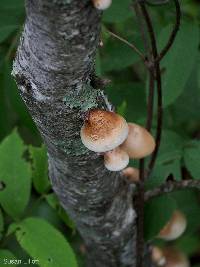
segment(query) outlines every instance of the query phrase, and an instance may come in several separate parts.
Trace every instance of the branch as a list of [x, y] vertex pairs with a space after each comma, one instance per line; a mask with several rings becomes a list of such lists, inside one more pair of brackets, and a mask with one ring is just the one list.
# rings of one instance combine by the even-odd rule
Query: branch
[[153, 118], [153, 114], [154, 98], [154, 90], [155, 82], [154, 75], [154, 71], [153, 69], [151, 70], [150, 68], [149, 73], [149, 91], [147, 105], [147, 112], [148, 116], [147, 114], [146, 128], [150, 133], [151, 131]]
[[136, 0], [133, 4], [133, 8], [135, 12], [137, 20], [140, 30], [141, 38], [142, 38], [145, 52], [145, 54], [148, 54], [150, 50], [150, 49], [147, 36], [145, 29], [144, 20], [143, 22], [141, 11], [138, 5], [138, 3]]
[[166, 45], [160, 53], [160, 54], [157, 59], [157, 61], [161, 61], [163, 58], [167, 53], [173, 44], [173, 43], [175, 39], [180, 26], [181, 15], [181, 11], [180, 7], [179, 0], [173, 0], [174, 4], [175, 4], [176, 12], [176, 21], [173, 29], [167, 44]]
[[107, 29], [106, 29], [109, 34], [115, 38], [119, 40], [127, 45], [136, 52], [143, 61], [146, 62], [146, 60], [143, 54], [142, 53], [136, 46], [125, 39], [114, 33]]
[[168, 181], [156, 188], [152, 190], [147, 191], [145, 194], [145, 201], [147, 201], [151, 199], [152, 198], [168, 193], [170, 193], [176, 190], [179, 190], [187, 188], [196, 189], [200, 190], [200, 180], [184, 180], [180, 181]]
[[135, 266], [136, 253], [132, 253], [132, 249], [136, 244], [136, 216], [132, 201], [133, 190], [131, 186], [124, 183], [119, 173], [109, 171], [105, 169], [102, 156], [87, 150], [80, 141], [80, 130], [83, 123], [83, 118], [88, 109], [93, 108], [109, 109], [110, 107], [103, 92], [92, 88], [91, 83], [95, 87], [100, 85], [105, 86], [94, 77], [91, 82], [94, 66], [94, 58], [99, 41], [101, 17], [101, 12], [95, 9], [90, 0], [75, 0], [71, 1], [57, 0], [26, 0], [26, 9], [27, 17], [22, 38], [14, 65], [13, 74], [17, 83], [21, 96], [26, 104], [40, 132], [48, 150], [49, 174], [52, 186], [63, 207], [74, 221], [85, 242], [88, 253], [88, 266], [101, 267]]
[[154, 67], [155, 77], [156, 77], [157, 91], [157, 119], [156, 140], [156, 146], [151, 158], [148, 168], [148, 173], [146, 177], [148, 177], [150, 174], [154, 166], [157, 156], [160, 145], [162, 132], [162, 112], [163, 114], [162, 107], [162, 85], [161, 76], [160, 63], [156, 60], [158, 56], [158, 53], [156, 40], [154, 31], [151, 19], [144, 3], [142, 1], [140, 4], [143, 15], [146, 22], [146, 23], [150, 38], [152, 50], [153, 59], [152, 63]]
[[[151, 129], [153, 113], [154, 86], [154, 76], [155, 74], [157, 84], [158, 100], [158, 109], [159, 111], [157, 132], [156, 141], [156, 147], [154, 153], [152, 157], [152, 161], [150, 167], [148, 171], [148, 175], [153, 167], [155, 162], [160, 143], [162, 126], [162, 91], [161, 84], [160, 67], [159, 62], [155, 62], [158, 55], [156, 40], [154, 31], [151, 19], [147, 10], [144, 2], [140, 1], [137, 3], [140, 7], [142, 15], [146, 24], [147, 30], [149, 35], [152, 53], [152, 57], [150, 50], [148, 61], [150, 77], [149, 89], [148, 106], [148, 111], [147, 118], [146, 127], [149, 131]], [[138, 190], [138, 205], [137, 210], [138, 214], [138, 218], [137, 245], [137, 267], [143, 267], [144, 261], [144, 202], [144, 181], [146, 177], [144, 170], [144, 158], [140, 162], [140, 182]]]
[[[138, 0], [138, 3], [136, 3], [136, 12], [138, 13], [137, 5], [139, 5], [141, 10], [142, 15], [146, 24], [147, 31], [149, 35], [150, 42], [152, 51], [150, 51], [147, 63], [150, 76], [149, 90], [148, 105], [148, 112], [146, 126], [147, 130], [151, 130], [153, 111], [154, 89], [154, 80], [156, 80], [157, 90], [157, 117], [156, 140], [156, 146], [150, 160], [146, 174], [145, 175], [144, 168], [144, 158], [140, 162], [140, 178], [141, 182], [138, 187], [138, 195], [137, 200], [139, 204], [137, 208], [138, 215], [138, 219], [137, 246], [137, 267], [143, 267], [144, 265], [144, 208], [145, 195], [144, 190], [144, 179], [149, 177], [154, 167], [158, 153], [161, 141], [162, 129], [162, 116], [163, 112], [162, 107], [162, 85], [160, 65], [161, 60], [166, 54], [172, 45], [178, 31], [180, 23], [180, 19], [181, 15], [180, 12], [180, 8], [178, 0], [174, 0], [176, 8], [176, 23], [167, 44], [159, 55], [158, 52], [155, 34], [151, 19], [148, 12], [146, 8], [145, 1], [141, 0]], [[144, 41], [146, 42], [146, 37], [143, 37]], [[147, 47], [147, 45], [144, 46]]]
[[[162, 112], [163, 114], [162, 105], [162, 87], [161, 76], [160, 65], [159, 63], [169, 50], [173, 43], [179, 29], [180, 24], [181, 12], [179, 2], [178, 0], [173, 0], [175, 4], [176, 10], [176, 23], [170, 37], [168, 42], [164, 49], [161, 52], [159, 56], [155, 48], [156, 46], [156, 42], [153, 37], [153, 28], [149, 27], [150, 32], [152, 37], [152, 44], [154, 47], [153, 51], [155, 63], [156, 72], [157, 86], [157, 120], [156, 139], [156, 147], [152, 155], [148, 168], [148, 176], [150, 175], [152, 170], [153, 170], [156, 160], [158, 152], [160, 146], [162, 131]], [[147, 18], [148, 25], [150, 25], [148, 17], [148, 13], [143, 10], [144, 14]], [[144, 8], [144, 3], [143, 6]]]

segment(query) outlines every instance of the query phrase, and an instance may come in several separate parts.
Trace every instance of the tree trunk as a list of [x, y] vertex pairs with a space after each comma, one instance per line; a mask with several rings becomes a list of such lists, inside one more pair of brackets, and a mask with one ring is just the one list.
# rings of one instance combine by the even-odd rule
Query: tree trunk
[[136, 214], [132, 202], [135, 187], [126, 183], [119, 172], [110, 172], [104, 168], [102, 156], [89, 151], [82, 145], [79, 134], [85, 113], [88, 109], [97, 107], [105, 109], [110, 109], [108, 102], [102, 91], [90, 87], [90, 79], [94, 66], [94, 57], [99, 41], [101, 13], [93, 7], [90, 0], [26, 0], [26, 7], [27, 17], [23, 34], [14, 65], [13, 73], [22, 97], [28, 108], [39, 130], [48, 149], [49, 165], [49, 174], [53, 188], [64, 208], [74, 221], [86, 244], [88, 257], [88, 266], [97, 267], [134, 267], [136, 259]]

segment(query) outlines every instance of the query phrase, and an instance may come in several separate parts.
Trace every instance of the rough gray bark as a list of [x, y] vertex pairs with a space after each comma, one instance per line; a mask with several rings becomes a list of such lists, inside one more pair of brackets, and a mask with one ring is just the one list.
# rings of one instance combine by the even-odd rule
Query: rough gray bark
[[135, 267], [136, 218], [135, 211], [132, 205], [133, 185], [127, 185], [119, 173], [109, 172], [104, 168], [102, 156], [88, 151], [81, 143], [79, 134], [85, 112], [90, 108], [99, 107], [106, 109], [111, 109], [102, 91], [91, 88], [90, 83], [90, 77], [92, 72], [95, 53], [99, 40], [101, 13], [93, 8], [90, 0], [26, 0], [27, 19], [14, 65], [13, 74], [20, 90], [21, 95], [29, 110], [38, 128], [48, 149], [49, 163], [49, 173], [53, 188], [65, 209], [75, 222], [79, 231], [86, 243], [88, 254], [88, 266], [97, 267]]

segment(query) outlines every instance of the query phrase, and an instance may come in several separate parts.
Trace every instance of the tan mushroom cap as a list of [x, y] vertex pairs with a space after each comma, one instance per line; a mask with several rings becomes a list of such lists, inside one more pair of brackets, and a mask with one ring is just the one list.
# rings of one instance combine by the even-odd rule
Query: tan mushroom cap
[[177, 210], [177, 211], [174, 212], [170, 220], [164, 227], [160, 232], [158, 236], [160, 238], [164, 240], [168, 241], [176, 239], [181, 236], [184, 232], [186, 228], [187, 224], [186, 218], [185, 217], [183, 213]]
[[123, 175], [126, 176], [129, 182], [134, 182], [134, 183], [139, 181], [139, 169], [131, 167], [128, 167], [122, 171]]
[[129, 161], [129, 157], [127, 153], [118, 147], [118, 148], [115, 149], [107, 152], [104, 155], [104, 163], [106, 168], [111, 171], [119, 171], [123, 169], [128, 165]]
[[167, 247], [162, 250], [163, 252], [163, 254], [166, 260], [164, 267], [190, 267], [190, 264], [188, 259], [185, 254], [176, 249]]
[[154, 151], [155, 147], [155, 141], [152, 135], [144, 128], [136, 124], [132, 123], [128, 123], [129, 127], [129, 133], [127, 138], [123, 144], [120, 147], [128, 153], [130, 158], [134, 158], [137, 159], [142, 158], [149, 155]]
[[166, 264], [166, 260], [164, 255], [162, 249], [156, 246], [155, 245], [152, 249], [152, 255], [151, 253], [152, 261], [155, 263], [159, 266], [164, 266]]
[[109, 8], [112, 3], [112, 0], [92, 0], [94, 7], [100, 10], [104, 10], [108, 8]]
[[88, 120], [84, 124], [81, 129], [80, 133], [82, 142], [89, 150], [96, 152], [104, 152], [109, 151], [117, 147], [124, 142], [128, 135], [129, 128], [127, 123], [125, 119], [119, 115], [113, 112], [95, 109], [90, 111], [88, 116]]

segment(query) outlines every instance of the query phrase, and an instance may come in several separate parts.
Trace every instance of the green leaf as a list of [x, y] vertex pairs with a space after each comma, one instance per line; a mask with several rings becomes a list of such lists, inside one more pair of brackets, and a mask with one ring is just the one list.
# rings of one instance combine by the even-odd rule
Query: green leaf
[[27, 108], [21, 98], [16, 84], [12, 76], [11, 77], [12, 67], [10, 63], [11, 62], [5, 62], [4, 67], [4, 74], [3, 72], [4, 79], [4, 89], [6, 93], [10, 103], [9, 103], [12, 108], [12, 115], [16, 115], [15, 116], [23, 125], [31, 130], [31, 132], [36, 133], [37, 131], [36, 127], [29, 113], [28, 112]]
[[4, 220], [3, 215], [1, 209], [0, 211], [0, 239], [2, 234], [2, 233], [4, 229]]
[[74, 222], [73, 222], [65, 211], [61, 206], [58, 200], [58, 199], [54, 193], [52, 193], [45, 196], [45, 197], [48, 203], [52, 208], [57, 210], [58, 214], [60, 217], [65, 223], [65, 224], [73, 230], [75, 230], [75, 226]]
[[34, 259], [39, 261], [39, 267], [47, 267], [51, 266], [56, 267], [77, 267], [76, 259], [72, 249], [62, 234], [55, 228], [43, 219], [35, 218], [28, 218], [18, 224], [19, 229], [16, 232], [16, 236], [19, 243], [24, 250]]
[[126, 113], [127, 105], [127, 103], [125, 99], [121, 104], [121, 106], [120, 104], [117, 108], [117, 113], [124, 117]]
[[[181, 179], [181, 160], [183, 153], [183, 149], [184, 139], [176, 133], [172, 131], [166, 130], [164, 130], [162, 136], [161, 144], [156, 163], [153, 173], [152, 177], [156, 177], [156, 179], [159, 183], [159, 184], [165, 181], [165, 180], [171, 173], [177, 181]], [[159, 178], [158, 180], [157, 178], [158, 176]], [[150, 181], [148, 182], [151, 182], [151, 178]]]
[[171, 124], [173, 124], [173, 127], [180, 128], [180, 132], [187, 132], [190, 134], [195, 132], [199, 124], [199, 114], [196, 110], [200, 110], [200, 82], [198, 86], [198, 74], [200, 79], [200, 65], [196, 63], [193, 69], [191, 74], [182, 93], [174, 103], [173, 105], [169, 107], [169, 115], [168, 113], [167, 115], [165, 110], [165, 115], [166, 115], [165, 120], [171, 115]]
[[18, 9], [8, 9], [10, 10], [4, 9], [6, 10], [0, 8], [0, 27], [12, 26], [18, 28], [23, 24], [24, 20], [24, 10]]
[[197, 68], [196, 68], [198, 76], [197, 79], [198, 86], [199, 92], [200, 94], [200, 53], [198, 53], [198, 57]]
[[4, 26], [0, 27], [0, 43], [4, 41], [5, 39], [6, 41], [6, 38], [10, 36], [10, 34], [14, 32], [15, 29], [16, 31], [17, 27], [16, 25], [7, 25], [9, 26]]
[[120, 107], [124, 101], [126, 104], [126, 108], [124, 111], [124, 115], [128, 121], [133, 122], [135, 122], [140, 119], [140, 118], [145, 116], [146, 112], [146, 108], [145, 95], [144, 88], [143, 84], [138, 83], [134, 83], [128, 82], [130, 83], [114, 83], [110, 86], [106, 88], [109, 98], [116, 107]]
[[109, 39], [109, 40], [106, 44], [101, 50], [102, 55], [101, 60], [101, 66], [103, 71], [106, 72], [114, 70], [120, 70], [134, 64], [135, 63], [141, 59], [138, 56], [128, 45], [123, 43], [118, 40]]
[[191, 256], [197, 251], [199, 247], [199, 243], [200, 241], [199, 236], [195, 235], [182, 235], [176, 242], [176, 247], [181, 251], [189, 256]]
[[132, 11], [130, 6], [131, 4], [131, 0], [126, 0], [120, 1], [122, 0], [114, 0], [112, 3], [111, 7], [104, 12], [103, 21], [106, 22], [118, 22], [123, 21], [132, 16], [133, 16], [133, 11]]
[[[161, 66], [163, 70], [163, 99], [165, 107], [173, 103], [176, 99], [182, 92], [188, 79], [189, 78], [196, 60], [198, 51], [199, 35], [199, 30], [198, 25], [194, 23], [182, 23], [176, 39], [172, 47], [168, 53], [163, 60]], [[163, 29], [159, 38], [159, 47], [161, 48], [165, 45], [170, 33], [172, 28], [172, 24]], [[189, 41], [187, 40], [189, 35]]]
[[29, 149], [30, 154], [32, 161], [32, 175], [33, 183], [35, 188], [39, 193], [43, 193], [49, 189], [50, 188], [50, 184], [48, 176], [48, 171], [47, 152], [45, 147], [44, 145], [41, 147], [36, 147], [30, 146]]
[[8, 250], [4, 249], [0, 249], [0, 266], [7, 266], [9, 267], [18, 266], [18, 264], [16, 264], [17, 260], [13, 253]]
[[0, 9], [23, 9], [24, 7], [24, 0], [14, 0], [16, 1], [10, 0], [1, 0], [0, 5]]
[[0, 27], [3, 26], [8, 26], [13, 25], [18, 26], [23, 24], [24, 18], [25, 8], [24, 0], [1, 0], [0, 3]]
[[[6, 80], [5, 77], [5, 71], [3, 63], [2, 66], [0, 63], [0, 140], [1, 140], [7, 135], [8, 135], [11, 130], [11, 121], [10, 116], [11, 118], [11, 113], [8, 106], [7, 91], [5, 87]], [[4, 60], [3, 58], [1, 59], [0, 57], [0, 62], [1, 64]], [[4, 57], [6, 56], [4, 55], [3, 55]], [[1, 52], [0, 55], [1, 57]]]
[[24, 145], [20, 137], [16, 131], [14, 131], [7, 137], [6, 137], [0, 145], [0, 181], [4, 188], [0, 192], [0, 203], [5, 211], [11, 216], [15, 218], [21, 215], [26, 207], [30, 197], [31, 179], [30, 167], [28, 163], [22, 158], [23, 153], [26, 147]]
[[186, 168], [188, 169], [193, 178], [198, 179], [200, 179], [200, 141], [193, 141], [189, 143], [188, 143], [184, 151], [184, 160]]
[[148, 202], [145, 206], [145, 238], [146, 240], [150, 240], [156, 237], [156, 236], [159, 232], [169, 220], [176, 209], [176, 203], [174, 199], [168, 195], [164, 195], [153, 199]]
[[[44, 195], [41, 197], [36, 196], [38, 195], [32, 195], [28, 208], [27, 207], [26, 217], [37, 217], [41, 219], [43, 219], [47, 221], [58, 229], [63, 229], [63, 222], [59, 216], [57, 211], [50, 206], [47, 202]], [[13, 230], [11, 227], [10, 231]]]

